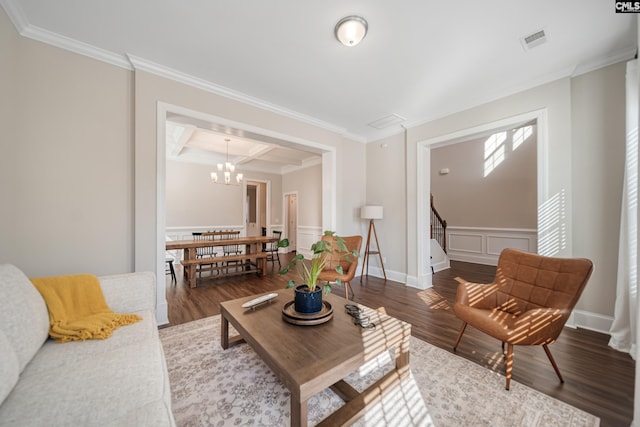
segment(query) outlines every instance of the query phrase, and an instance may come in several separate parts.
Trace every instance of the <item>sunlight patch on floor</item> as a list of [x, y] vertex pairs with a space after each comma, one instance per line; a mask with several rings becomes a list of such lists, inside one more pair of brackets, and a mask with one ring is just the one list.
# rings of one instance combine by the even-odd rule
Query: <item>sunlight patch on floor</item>
[[430, 308], [436, 310], [451, 310], [451, 307], [444, 297], [443, 297], [436, 291], [432, 288], [430, 288], [425, 290], [418, 293], [418, 295], [425, 304]]

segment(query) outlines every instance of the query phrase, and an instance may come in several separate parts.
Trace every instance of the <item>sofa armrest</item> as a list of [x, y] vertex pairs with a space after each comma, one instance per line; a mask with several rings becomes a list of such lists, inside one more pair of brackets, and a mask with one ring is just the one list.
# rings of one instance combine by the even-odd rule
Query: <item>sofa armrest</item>
[[152, 310], [155, 314], [156, 306], [156, 288], [155, 275], [150, 272], [141, 272], [137, 273], [132, 273], [116, 275], [102, 276], [99, 279], [107, 305], [115, 312], [122, 313], [129, 313], [146, 310]]

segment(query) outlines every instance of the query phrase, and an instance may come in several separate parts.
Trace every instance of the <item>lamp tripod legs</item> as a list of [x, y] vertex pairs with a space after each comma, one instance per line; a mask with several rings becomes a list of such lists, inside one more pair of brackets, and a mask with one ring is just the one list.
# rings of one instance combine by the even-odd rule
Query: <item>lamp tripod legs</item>
[[[360, 282], [362, 283], [362, 276], [368, 273], [370, 255], [378, 255], [379, 257], [380, 265], [382, 269], [385, 282], [387, 279], [386, 272], [384, 266], [376, 231], [374, 221], [372, 218], [370, 222], [365, 249], [365, 252], [363, 262], [363, 273], [360, 278]], [[371, 238], [372, 230], [375, 241], [377, 250], [373, 251], [371, 249]]]

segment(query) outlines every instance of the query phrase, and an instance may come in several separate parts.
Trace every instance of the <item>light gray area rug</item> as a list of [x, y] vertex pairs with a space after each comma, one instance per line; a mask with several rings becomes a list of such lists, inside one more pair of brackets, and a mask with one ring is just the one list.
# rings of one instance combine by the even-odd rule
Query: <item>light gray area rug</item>
[[[504, 377], [458, 356], [412, 337], [411, 342], [411, 375], [381, 401], [370, 408], [355, 424], [359, 426], [435, 426], [439, 427], [478, 426], [599, 426], [599, 418], [513, 381], [509, 392], [504, 389]], [[220, 316], [216, 316], [159, 330], [169, 370], [174, 416], [179, 427], [196, 426], [289, 426], [290, 410], [289, 392], [247, 343], [223, 350], [220, 345]], [[391, 368], [392, 360], [388, 352], [351, 375], [345, 380], [359, 390], [363, 390]], [[309, 425], [315, 425], [343, 404], [339, 397], [328, 389], [309, 399]]]

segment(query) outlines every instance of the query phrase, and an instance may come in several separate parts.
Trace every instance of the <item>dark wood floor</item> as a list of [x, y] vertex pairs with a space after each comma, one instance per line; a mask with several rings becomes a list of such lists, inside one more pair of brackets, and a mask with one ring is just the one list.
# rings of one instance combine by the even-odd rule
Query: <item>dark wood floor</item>
[[[601, 418], [601, 426], [629, 426], [632, 421], [635, 363], [628, 354], [618, 352], [607, 346], [609, 336], [588, 330], [565, 328], [558, 341], [549, 347], [565, 379], [564, 385], [559, 382], [541, 347], [515, 347], [513, 379], [521, 383], [580, 408]], [[453, 278], [459, 276], [471, 281], [484, 283], [492, 281], [495, 267], [457, 262], [452, 262], [451, 269], [436, 273], [433, 280], [434, 287], [425, 291], [411, 288], [399, 283], [365, 276], [361, 283], [358, 277], [352, 283], [358, 303], [374, 308], [384, 307], [388, 314], [411, 323], [413, 335], [441, 348], [451, 351], [461, 323], [453, 314], [451, 307], [455, 299], [456, 284]], [[167, 275], [167, 291], [170, 325], [175, 325], [219, 314], [219, 302], [284, 288], [289, 277], [280, 276], [269, 269], [270, 274], [265, 279], [250, 275], [199, 281], [197, 288], [191, 289], [182, 281], [182, 272], [177, 268], [178, 284], [172, 284]], [[456, 354], [490, 369], [505, 373], [500, 342], [468, 326]], [[334, 287], [333, 293], [344, 296], [343, 288]]]

